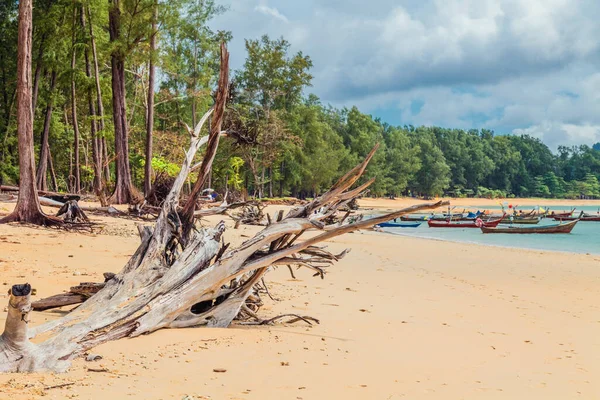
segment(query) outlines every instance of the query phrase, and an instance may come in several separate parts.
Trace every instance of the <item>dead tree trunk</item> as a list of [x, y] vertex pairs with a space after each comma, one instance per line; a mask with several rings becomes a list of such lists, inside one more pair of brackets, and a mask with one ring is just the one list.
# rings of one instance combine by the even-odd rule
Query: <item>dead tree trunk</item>
[[17, 110], [17, 124], [19, 159], [19, 173], [20, 177], [18, 201], [14, 211], [9, 215], [1, 220], [0, 223], [13, 222], [22, 222], [43, 225], [50, 225], [58, 222], [42, 213], [37, 194], [33, 137], [32, 93], [31, 70], [32, 20], [32, 0], [21, 0], [19, 5], [18, 40], [19, 44], [17, 55], [17, 88], [16, 92]]
[[[31, 310], [31, 303], [30, 299], [31, 291], [31, 287], [28, 283], [23, 285], [13, 285], [9, 292], [9, 302], [8, 313], [5, 325], [5, 329], [0, 339], [0, 347], [5, 352], [6, 358], [14, 362], [14, 372], [24, 372], [36, 369], [36, 365], [34, 357], [22, 357], [23, 354], [32, 354], [35, 350], [35, 346], [28, 341], [27, 331], [28, 315]], [[5, 369], [0, 365], [0, 372]]]
[[63, 204], [57, 213], [57, 217], [64, 215], [64, 220], [68, 222], [77, 223], [82, 222], [89, 222], [88, 218], [84, 212], [79, 206], [76, 200], [69, 200]]
[[47, 104], [43, 129], [40, 139], [40, 150], [39, 161], [37, 171], [37, 189], [46, 191], [48, 189], [47, 182], [47, 170], [49, 158], [49, 134], [53, 108], [54, 88], [55, 90], [56, 78], [57, 74], [54, 69], [51, 74], [50, 87], [50, 97]]
[[152, 24], [152, 35], [150, 41], [149, 81], [148, 82], [147, 105], [146, 142], [145, 164], [144, 179], [144, 193], [146, 196], [151, 193], [152, 175], [153, 132], [154, 122], [154, 97], [155, 71], [156, 45], [158, 10], [158, 2], [155, 0]]
[[[371, 226], [406, 213], [440, 206], [441, 203], [420, 205], [354, 224], [327, 226], [322, 222], [353, 198], [359, 195], [373, 180], [350, 191], [351, 186], [360, 178], [377, 148], [372, 151], [363, 162], [339, 180], [327, 193], [308, 204], [291, 211], [285, 218], [281, 212], [276, 220], [254, 237], [232, 250], [220, 244], [225, 228], [222, 222], [214, 228], [197, 230], [189, 229], [187, 215], [196, 199], [192, 195], [183, 210], [178, 208], [179, 197], [196, 153], [202, 142], [199, 133], [211, 111], [204, 116], [196, 127], [181, 170], [166, 200], [153, 230], [142, 234], [142, 243], [121, 272], [107, 282], [101, 290], [65, 317], [37, 327], [28, 333], [26, 324], [19, 323], [29, 310], [28, 290], [15, 289], [10, 301], [17, 307], [9, 316], [5, 333], [13, 341], [0, 343], [0, 372], [53, 370], [63, 372], [70, 364], [71, 360], [101, 343], [126, 337], [134, 337], [163, 328], [179, 328], [195, 326], [226, 327], [240, 314], [256, 315], [245, 303], [256, 296], [256, 288], [271, 265], [297, 265], [311, 269], [322, 277], [327, 267], [346, 254], [334, 255], [314, 245], [344, 233]], [[219, 83], [214, 110], [216, 122], [222, 118], [227, 92], [228, 55], [223, 44]], [[196, 193], [196, 188], [210, 168], [218, 143], [219, 132], [215, 127], [221, 123], [214, 123], [207, 141], [207, 148], [200, 174], [192, 193]], [[322, 232], [299, 243], [302, 233], [311, 229], [318, 229]], [[26, 339], [43, 334], [45, 340], [34, 345]]]

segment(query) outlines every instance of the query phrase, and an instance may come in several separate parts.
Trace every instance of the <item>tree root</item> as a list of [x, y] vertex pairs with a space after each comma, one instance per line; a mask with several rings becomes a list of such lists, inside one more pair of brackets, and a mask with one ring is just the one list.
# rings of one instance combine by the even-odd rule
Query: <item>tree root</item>
[[[63, 372], [74, 358], [105, 342], [147, 334], [163, 328], [206, 327], [229, 327], [237, 317], [258, 320], [258, 311], [262, 303], [257, 286], [272, 266], [287, 265], [310, 268], [323, 278], [327, 268], [342, 258], [346, 253], [334, 254], [317, 244], [343, 234], [366, 228], [408, 213], [440, 207], [442, 202], [413, 206], [368, 220], [327, 226], [323, 221], [335, 215], [342, 206], [365, 190], [372, 181], [351, 189], [362, 175], [376, 150], [377, 145], [362, 162], [336, 182], [329, 191], [309, 203], [293, 209], [284, 217], [282, 212], [274, 218], [267, 217], [269, 224], [253, 237], [233, 249], [225, 248], [223, 237], [225, 226], [223, 221], [213, 228], [195, 229], [194, 212], [197, 196], [209, 171], [217, 149], [227, 92], [228, 55], [223, 44], [219, 83], [214, 110], [215, 116], [207, 142], [207, 148], [197, 181], [185, 207], [179, 209], [179, 198], [196, 154], [203, 141], [198, 135], [213, 110], [207, 112], [195, 128], [179, 174], [163, 204], [151, 234], [142, 231], [140, 245], [123, 269], [105, 284], [103, 288], [66, 316], [28, 330], [26, 323], [21, 323], [30, 309], [29, 297], [20, 299], [10, 298], [10, 304], [20, 301], [20, 310], [11, 309], [0, 347], [0, 372], [52, 370]], [[286, 313], [293, 322], [319, 323], [315, 318]], [[319, 230], [317, 235], [298, 240], [306, 230]], [[16, 336], [20, 345], [16, 347], [3, 339]], [[43, 334], [44, 340], [33, 345], [28, 339]], [[259, 322], [266, 325], [285, 317], [279, 316]], [[80, 287], [74, 294], [85, 295]]]
[[302, 321], [306, 323], [312, 327], [313, 323], [320, 324], [319, 320], [313, 317], [309, 316], [302, 316], [295, 314], [283, 314], [266, 320], [262, 320], [250, 322], [251, 321], [245, 322], [241, 322], [241, 324], [246, 325], [273, 325], [278, 320], [289, 317], [293, 317], [293, 318], [282, 323], [286, 324], [293, 324], [297, 322]]

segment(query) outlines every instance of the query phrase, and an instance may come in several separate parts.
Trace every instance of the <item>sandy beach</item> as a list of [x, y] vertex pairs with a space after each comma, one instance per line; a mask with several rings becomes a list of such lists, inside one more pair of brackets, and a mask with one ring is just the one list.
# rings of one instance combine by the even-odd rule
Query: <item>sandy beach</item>
[[[91, 363], [78, 358], [67, 374], [40, 373], [0, 375], [0, 398], [22, 399], [298, 399], [600, 399], [600, 283], [599, 256], [501, 248], [395, 236], [369, 231], [345, 235], [327, 243], [334, 250], [353, 249], [322, 281], [306, 270], [299, 270], [294, 281], [285, 267], [266, 275], [272, 295], [280, 301], [268, 301], [260, 313], [265, 317], [290, 312], [317, 317], [321, 323], [311, 327], [300, 324], [288, 326], [163, 330], [147, 336], [108, 343], [91, 350], [104, 358]], [[0, 311], [6, 305], [9, 284], [29, 282], [37, 291], [36, 299], [53, 295], [83, 281], [100, 282], [104, 271], [119, 272], [139, 243], [134, 221], [93, 217], [107, 225], [101, 234], [78, 234], [45, 229], [0, 225]], [[360, 205], [367, 208], [390, 209], [417, 203], [414, 199], [390, 200], [362, 199]], [[224, 238], [235, 243], [256, 232], [259, 228], [243, 226], [234, 231], [230, 220]], [[58, 317], [65, 313], [59, 310], [31, 314], [33, 326]], [[589, 204], [579, 201], [550, 203], [544, 200], [543, 205]], [[0, 204], [0, 211], [6, 213], [14, 204]], [[214, 224], [223, 218], [210, 217], [204, 224]], [[7, 312], [0, 312], [0, 323], [4, 321]], [[476, 205], [485, 205], [484, 200], [476, 199]], [[89, 368], [107, 370], [93, 373]], [[226, 369], [218, 374], [212, 369]]]

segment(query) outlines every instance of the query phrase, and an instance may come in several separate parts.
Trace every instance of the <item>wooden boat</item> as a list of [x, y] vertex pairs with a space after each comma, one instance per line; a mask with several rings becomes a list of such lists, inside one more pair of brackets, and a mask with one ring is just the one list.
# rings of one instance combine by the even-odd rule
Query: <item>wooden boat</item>
[[554, 220], [559, 221], [571, 221], [578, 220], [584, 222], [600, 222], [600, 215], [584, 215], [580, 217], [554, 217]]
[[566, 212], [560, 213], [551, 212], [551, 213], [547, 215], [554, 218], [567, 218], [572, 216], [575, 210], [575, 208], [573, 208], [570, 212]]
[[400, 217], [401, 221], [426, 221], [431, 217], [429, 216], [425, 216], [409, 215], [405, 215]]
[[506, 219], [501, 223], [504, 224], [509, 224], [530, 225], [534, 225], [539, 223], [540, 219], [536, 217], [532, 218], [522, 218], [516, 217], [518, 218], [513, 218], [512, 221], [508, 219]]
[[483, 222], [479, 223], [479, 225], [477, 221], [468, 221], [464, 222], [458, 221], [459, 222], [451, 221], [437, 221], [429, 220], [427, 221], [430, 228], [479, 228], [480, 226], [491, 227], [495, 227], [503, 220], [505, 216], [501, 216], [503, 217], [494, 220], [490, 220]]
[[463, 220], [463, 214], [453, 214], [451, 215], [445, 214], [441, 215], [435, 215], [431, 216], [428, 220], [441, 221], [447, 221], [449, 218], [453, 221], [458, 221]]
[[550, 225], [530, 227], [514, 226], [484, 227], [486, 226], [481, 227], [482, 233], [496, 233], [519, 234], [563, 234], [570, 233], [579, 220], [577, 219], [570, 222]]
[[387, 221], [389, 222], [384, 222], [377, 225], [375, 226], [382, 228], [416, 228], [420, 226], [422, 222], [401, 222]]

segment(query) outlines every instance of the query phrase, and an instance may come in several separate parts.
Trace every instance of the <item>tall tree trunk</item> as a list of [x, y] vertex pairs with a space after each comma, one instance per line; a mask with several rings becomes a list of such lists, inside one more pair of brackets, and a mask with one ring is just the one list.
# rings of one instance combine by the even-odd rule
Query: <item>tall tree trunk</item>
[[53, 109], [53, 100], [57, 74], [54, 69], [51, 74], [50, 87], [50, 97], [47, 104], [44, 124], [40, 140], [40, 147], [39, 162], [37, 170], [37, 189], [47, 191], [47, 170], [49, 154], [49, 132]]
[[[139, 199], [132, 184], [129, 161], [128, 128], [126, 109], [125, 72], [125, 61], [124, 56], [119, 49], [114, 49], [111, 55], [112, 84], [113, 116], [115, 139], [116, 165], [116, 178], [115, 189], [109, 200], [110, 203], [117, 204], [135, 203]], [[120, 34], [121, 24], [120, 0], [111, 0], [111, 5], [109, 11], [109, 30], [110, 42], [114, 44], [120, 40], [121, 36]]]
[[259, 198], [263, 199], [265, 191], [265, 171], [266, 169], [264, 165], [262, 167], [261, 174], [261, 178], [259, 194]]
[[[99, 121], [96, 120], [96, 112], [92, 94], [92, 89], [88, 88], [88, 104], [90, 119], [90, 127], [92, 146], [92, 154], [94, 170], [93, 190], [98, 196], [102, 196], [103, 187], [102, 180], [103, 169], [102, 168], [102, 155], [100, 143], [97, 133], [97, 126]], [[85, 56], [85, 66], [86, 76], [91, 79], [91, 70], [89, 56], [89, 49], [86, 49], [84, 56]], [[82, 6], [80, 16], [80, 20], [83, 30], [85, 31], [86, 20], [85, 19], [85, 6]]]
[[39, 83], [42, 67], [42, 57], [43, 57], [46, 34], [44, 34], [41, 39], [36, 63], [36, 67], [34, 77], [33, 89], [32, 104], [32, 112], [35, 114], [37, 103], [39, 88]]
[[280, 165], [280, 171], [279, 190], [279, 196], [280, 198], [283, 197], [283, 191], [285, 172], [285, 163], [283, 160]]
[[156, 44], [158, 11], [158, 1], [155, 0], [153, 17], [152, 22], [152, 35], [150, 39], [150, 52], [149, 73], [149, 77], [147, 99], [146, 149], [145, 160], [144, 187], [144, 194], [147, 195], [151, 192], [151, 188], [153, 141], [154, 117], [154, 97], [155, 75]]
[[72, 24], [73, 28], [72, 43], [71, 76], [71, 97], [72, 121], [74, 132], [74, 141], [73, 145], [74, 153], [74, 188], [76, 193], [80, 193], [81, 189], [80, 172], [79, 135], [78, 120], [77, 116], [76, 89], [75, 78], [74, 76], [76, 64], [76, 36], [75, 32], [76, 28], [76, 17], [77, 9], [74, 5], [73, 12], [73, 19]]
[[50, 148], [48, 148], [48, 150], [47, 159], [50, 171], [53, 188], [54, 191], [57, 192], [59, 191], [57, 180], [54, 167], [53, 164], [52, 156]]
[[105, 181], [110, 183], [111, 179], [110, 166], [110, 161], [108, 155], [108, 148], [105, 136], [102, 136], [101, 139], [100, 143], [102, 147], [101, 150], [101, 154], [103, 154], [103, 162]]
[[19, 172], [20, 176], [18, 200], [14, 212], [4, 218], [0, 222], [10, 222], [15, 221], [38, 224], [50, 224], [54, 221], [42, 213], [37, 193], [36, 183], [33, 135], [32, 92], [31, 70], [32, 34], [32, 0], [20, 0], [19, 5], [17, 68], [17, 87], [16, 91], [17, 111], [17, 124], [19, 159]]
[[99, 147], [98, 151], [100, 155], [100, 161], [103, 167], [104, 173], [104, 178], [107, 183], [111, 181], [108, 154], [104, 132], [105, 127], [104, 120], [104, 111], [102, 99], [102, 94], [100, 82], [100, 78], [96, 45], [90, 8], [86, 8], [89, 24], [90, 42], [92, 50], [97, 100], [97, 114], [98, 118], [97, 125], [97, 133], [99, 137], [98, 142]]
[[269, 175], [269, 197], [272, 198], [273, 196], [273, 176], [272, 167], [269, 167], [268, 171]]

